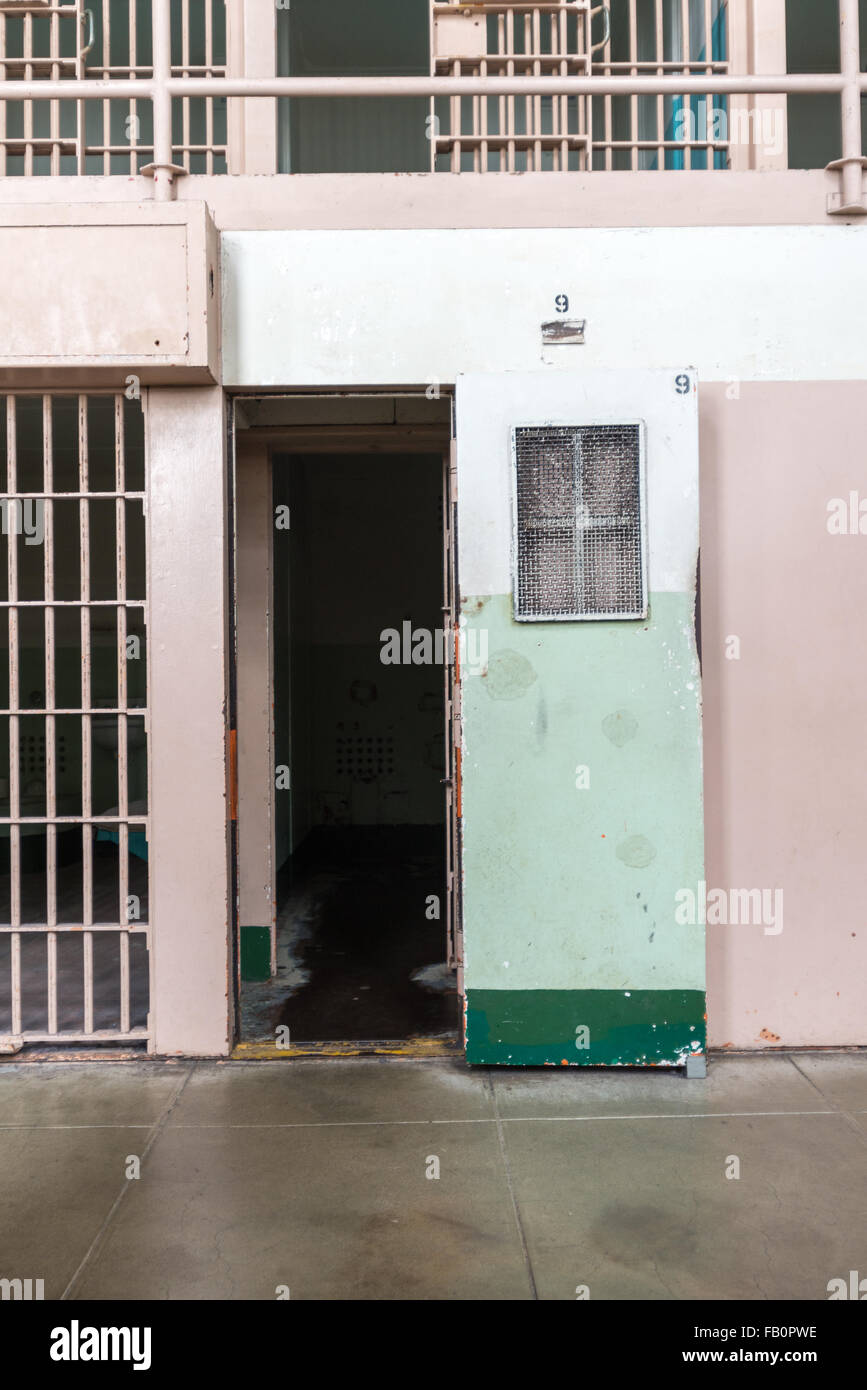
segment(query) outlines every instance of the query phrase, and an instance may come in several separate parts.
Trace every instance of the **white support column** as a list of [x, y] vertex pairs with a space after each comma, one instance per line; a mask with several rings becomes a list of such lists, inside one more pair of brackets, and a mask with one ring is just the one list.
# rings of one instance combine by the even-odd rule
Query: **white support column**
[[[732, 96], [729, 101], [731, 150], [731, 168], [737, 172], [775, 170], [788, 170], [787, 99], [785, 95]], [[738, 75], [785, 74], [787, 66], [785, 0], [728, 0], [730, 71]]]
[[[273, 78], [277, 71], [276, 5], [273, 0], [227, 0], [228, 77]], [[275, 174], [277, 170], [277, 101], [273, 98], [258, 98], [254, 100], [228, 99], [228, 169], [230, 174]]]
[[228, 615], [225, 428], [222, 390], [218, 388], [150, 388], [147, 413], [148, 484], [151, 815], [150, 897], [152, 929], [151, 1006], [155, 1053], [200, 1056], [228, 1054], [233, 1039], [233, 1015], [227, 743], [228, 665]]
[[274, 879], [275, 809], [274, 702], [273, 677], [273, 544], [274, 522], [269, 447], [260, 441], [246, 442], [241, 434], [238, 440], [236, 516], [237, 538], [237, 689], [239, 912], [240, 928], [267, 927], [271, 935], [271, 973], [276, 971], [276, 893]]

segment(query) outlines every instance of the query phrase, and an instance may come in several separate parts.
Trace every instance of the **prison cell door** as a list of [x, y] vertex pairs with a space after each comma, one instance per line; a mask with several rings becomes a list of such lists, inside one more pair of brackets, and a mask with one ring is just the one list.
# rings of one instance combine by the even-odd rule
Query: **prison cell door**
[[477, 1064], [680, 1065], [700, 1075], [705, 1051], [704, 928], [687, 906], [700, 898], [703, 864], [700, 674], [695, 629], [695, 589], [698, 542], [697, 380], [692, 370], [510, 373], [458, 377], [456, 393], [457, 578], [460, 621], [460, 851], [467, 1059]]

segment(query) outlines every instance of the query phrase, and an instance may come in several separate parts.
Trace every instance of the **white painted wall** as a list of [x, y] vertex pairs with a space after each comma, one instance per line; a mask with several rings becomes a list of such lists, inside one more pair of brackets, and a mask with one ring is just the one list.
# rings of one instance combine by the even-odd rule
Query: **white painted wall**
[[[453, 381], [459, 372], [537, 369], [546, 363], [572, 368], [650, 368], [690, 362], [702, 381], [867, 378], [862, 316], [855, 307], [867, 301], [867, 226], [694, 227], [374, 231], [223, 232], [224, 374], [226, 386], [375, 385]], [[540, 324], [557, 317], [554, 301], [559, 293], [570, 296], [569, 316], [587, 319], [586, 345], [542, 349]]]

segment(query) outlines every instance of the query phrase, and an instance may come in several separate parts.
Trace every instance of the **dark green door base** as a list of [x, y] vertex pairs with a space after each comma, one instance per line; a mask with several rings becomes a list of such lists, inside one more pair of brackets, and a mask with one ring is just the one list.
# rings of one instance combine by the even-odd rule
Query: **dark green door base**
[[271, 936], [269, 927], [248, 926], [240, 928], [241, 950], [241, 978], [245, 981], [265, 981], [271, 978]]
[[645, 990], [618, 990], [469, 990], [467, 994], [467, 1025], [466, 1056], [468, 1063], [477, 1065], [682, 1066], [689, 1055], [706, 1053], [705, 992], [698, 990]]

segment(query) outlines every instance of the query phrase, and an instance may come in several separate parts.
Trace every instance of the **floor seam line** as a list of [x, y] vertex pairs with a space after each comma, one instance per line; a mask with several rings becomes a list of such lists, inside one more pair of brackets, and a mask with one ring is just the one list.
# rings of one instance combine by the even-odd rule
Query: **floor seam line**
[[830, 1104], [834, 1107], [834, 1112], [842, 1117], [850, 1130], [862, 1143], [867, 1144], [867, 1134], [855, 1118], [855, 1114], [864, 1112], [853, 1112], [848, 1108], [837, 1104], [832, 1097], [828, 1097], [814, 1081], [803, 1070], [798, 1064], [794, 1057], [790, 1055], [789, 1059], [795, 1068], [814, 1089]]
[[[125, 1179], [124, 1184], [119, 1191], [88, 1249], [72, 1276], [58, 1301], [68, 1301], [82, 1278], [88, 1266], [103, 1245], [114, 1218], [131, 1186], [132, 1179]], [[194, 1072], [196, 1063], [192, 1063], [181, 1084], [157, 1120], [151, 1128], [151, 1132], [140, 1156], [140, 1163], [143, 1165], [156, 1140], [165, 1128], [168, 1118], [181, 1096]]]
[[539, 1296], [525, 1233], [512, 1181], [511, 1172], [505, 1145], [503, 1129], [493, 1082], [488, 1073], [485, 1077], [485, 1083], [489, 1091], [493, 1108], [500, 1151], [515, 1222], [533, 1301], [539, 1301]]

